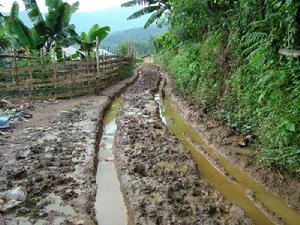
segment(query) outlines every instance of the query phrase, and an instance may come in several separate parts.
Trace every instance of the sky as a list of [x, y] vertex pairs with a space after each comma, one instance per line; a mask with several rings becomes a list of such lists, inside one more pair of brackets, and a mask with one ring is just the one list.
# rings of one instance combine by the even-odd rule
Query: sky
[[[112, 8], [116, 7], [120, 7], [122, 3], [128, 1], [126, 0], [79, 0], [80, 4], [78, 12], [86, 12], [95, 11]], [[0, 5], [3, 5], [0, 9], [0, 11], [5, 12], [9, 12], [11, 7], [11, 6], [15, 0], [4, 0], [0, 0]], [[42, 12], [48, 11], [45, 5], [45, 0], [36, 0]], [[21, 11], [25, 9], [22, 0], [16, 0], [19, 3]], [[73, 3], [77, 1], [75, 0], [64, 0], [69, 3]]]

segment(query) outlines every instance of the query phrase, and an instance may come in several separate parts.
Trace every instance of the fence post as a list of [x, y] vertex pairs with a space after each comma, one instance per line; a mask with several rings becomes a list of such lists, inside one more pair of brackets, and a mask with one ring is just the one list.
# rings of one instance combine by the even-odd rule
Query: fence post
[[65, 57], [65, 52], [62, 50], [63, 63], [64, 67], [64, 74], [66, 80], [67, 78], [67, 69]]
[[28, 64], [30, 68], [29, 71], [29, 80], [30, 90], [33, 90], [32, 79], [33, 79], [32, 75], [32, 71], [31, 67], [32, 63], [31, 62], [31, 58], [28, 59]]
[[99, 57], [99, 39], [97, 35], [96, 40], [96, 55], [97, 69], [97, 76], [100, 76], [100, 72]]
[[40, 56], [42, 67], [43, 78], [45, 79], [45, 71], [44, 56], [44, 52], [42, 47], [40, 50]]
[[[57, 79], [56, 81], [57, 77], [56, 71], [55, 58], [55, 48], [52, 49], [52, 55], [53, 53], [52, 57], [53, 57], [52, 63], [53, 69], [53, 75], [54, 85], [55, 89], [57, 88]], [[56, 94], [56, 90], [55, 90], [55, 94]]]
[[18, 83], [19, 77], [18, 73], [17, 58], [16, 53], [16, 49], [14, 49], [14, 60], [15, 74], [15, 79], [16, 83]]

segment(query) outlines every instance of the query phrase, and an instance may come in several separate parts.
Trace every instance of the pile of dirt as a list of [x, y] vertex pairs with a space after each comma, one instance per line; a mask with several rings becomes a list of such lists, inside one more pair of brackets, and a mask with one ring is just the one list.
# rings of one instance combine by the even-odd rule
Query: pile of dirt
[[163, 124], [159, 115], [159, 107], [154, 97], [161, 78], [157, 68], [151, 68], [143, 67], [140, 71], [141, 77], [129, 90], [125, 92], [123, 105], [117, 121], [118, 127], [115, 150], [122, 188], [129, 207], [130, 214], [133, 224], [175, 224], [179, 225], [198, 224], [252, 224], [252, 222], [239, 207], [233, 205], [223, 199], [221, 195], [214, 190], [207, 182], [202, 179], [198, 171], [195, 163], [187, 150], [183, 149], [178, 140], [168, 130]]

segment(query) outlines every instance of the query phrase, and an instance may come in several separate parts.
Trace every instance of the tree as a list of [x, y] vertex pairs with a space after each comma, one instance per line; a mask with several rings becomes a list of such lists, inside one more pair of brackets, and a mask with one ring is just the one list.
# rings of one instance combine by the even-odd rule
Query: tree
[[121, 42], [118, 47], [118, 54], [121, 56], [126, 57], [128, 54], [129, 48], [128, 43], [125, 42]]
[[18, 38], [18, 42], [24, 47], [28, 49], [36, 48], [37, 47], [40, 40], [40, 37], [35, 33], [34, 28], [30, 29], [22, 22], [18, 16], [19, 14], [19, 4], [16, 2], [14, 2], [11, 8], [10, 14], [4, 18], [5, 22], [5, 27], [8, 32], [12, 35], [16, 35]]
[[[101, 27], [97, 24], [96, 24], [92, 26], [88, 33], [84, 32], [82, 32], [81, 37], [81, 48], [82, 50], [87, 52], [90, 59], [91, 55], [91, 51], [92, 52], [94, 47], [99, 46], [100, 42], [108, 35], [110, 31], [110, 27], [109, 26], [105, 26]], [[98, 43], [96, 43], [96, 40], [98, 40]]]
[[10, 15], [5, 18], [5, 24], [6, 28], [10, 34], [17, 36], [20, 44], [30, 49], [36, 49], [40, 48], [44, 46], [48, 51], [53, 48], [55, 44], [58, 44], [67, 47], [71, 45], [76, 43], [80, 43], [80, 39], [79, 35], [75, 32], [75, 25], [69, 24], [72, 14], [78, 9], [79, 1], [71, 5], [60, 0], [46, 0], [46, 5], [48, 8], [48, 13], [44, 18], [35, 0], [23, 0], [25, 7], [29, 17], [33, 23], [33, 28], [29, 28], [22, 22], [18, 16], [19, 12], [19, 6], [17, 2], [13, 3]]
[[75, 25], [69, 24], [71, 17], [77, 10], [79, 6], [79, 2], [78, 1], [71, 5], [61, 0], [45, 0], [48, 8], [48, 13], [44, 18], [37, 5], [36, 0], [23, 0], [25, 7], [29, 17], [33, 23], [36, 33], [45, 39], [45, 46], [48, 50], [52, 48], [55, 43], [58, 42], [63, 46], [67, 47], [75, 43], [80, 41], [80, 38], [77, 34], [75, 30]]
[[[5, 34], [3, 25], [4, 17], [1, 13], [0, 11], [0, 50], [2, 50], [6, 49], [9, 45], [9, 39], [6, 34]], [[1, 8], [1, 3], [0, 6]]]
[[145, 6], [143, 9], [139, 10], [128, 17], [129, 20], [138, 18], [139, 17], [152, 13], [150, 17], [144, 26], [145, 30], [147, 28], [157, 20], [161, 18], [165, 12], [171, 9], [171, 5], [169, 0], [147, 0], [149, 1], [143, 0], [132, 0], [122, 4], [122, 7], [144, 6]]

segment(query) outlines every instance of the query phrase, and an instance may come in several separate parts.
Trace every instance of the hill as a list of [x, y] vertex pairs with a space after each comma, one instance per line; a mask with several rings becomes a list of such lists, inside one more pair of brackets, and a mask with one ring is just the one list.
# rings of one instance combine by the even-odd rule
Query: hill
[[108, 37], [102, 42], [102, 46], [106, 48], [113, 49], [111, 50], [116, 51], [120, 43], [124, 43], [133, 42], [137, 51], [138, 55], [143, 55], [150, 54], [151, 52], [151, 45], [150, 40], [154, 37], [158, 36], [159, 35], [167, 30], [167, 27], [159, 28], [156, 26], [152, 26], [147, 29], [145, 29], [142, 27], [130, 29], [123, 31], [114, 32], [108, 35]]

